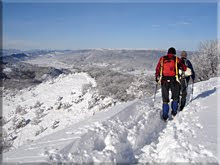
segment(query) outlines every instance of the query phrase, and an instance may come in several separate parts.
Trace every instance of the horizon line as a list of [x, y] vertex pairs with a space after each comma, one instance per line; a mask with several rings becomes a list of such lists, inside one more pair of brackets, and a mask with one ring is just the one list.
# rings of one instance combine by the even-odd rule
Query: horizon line
[[[156, 51], [166, 51], [170, 48], [165, 49], [163, 48], [84, 48], [68, 49], [70, 48], [64, 49], [53, 49], [45, 48], [39, 49], [41, 48], [31, 49], [27, 49], [11, 48], [4, 48], [0, 49], [1, 50], [11, 50], [26, 51], [35, 51], [39, 50], [46, 51], [69, 51], [84, 50], [141, 50]], [[177, 51], [181, 51], [183, 50], [195, 52], [199, 50], [183, 49], [177, 49], [174, 47], [176, 50]]]

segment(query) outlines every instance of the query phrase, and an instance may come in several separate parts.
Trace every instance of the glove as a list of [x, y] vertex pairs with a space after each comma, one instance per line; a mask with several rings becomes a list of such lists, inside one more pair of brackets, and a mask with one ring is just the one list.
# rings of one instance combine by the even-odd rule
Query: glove
[[159, 80], [159, 77], [157, 76], [156, 75], [155, 80], [158, 84]]

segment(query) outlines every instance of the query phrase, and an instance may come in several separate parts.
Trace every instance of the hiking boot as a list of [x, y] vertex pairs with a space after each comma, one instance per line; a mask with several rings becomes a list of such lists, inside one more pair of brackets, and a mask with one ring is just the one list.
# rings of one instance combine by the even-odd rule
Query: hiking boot
[[163, 114], [161, 117], [162, 120], [167, 121], [168, 119], [168, 117], [165, 117]]
[[180, 106], [179, 111], [181, 111], [185, 108], [183, 106]]
[[175, 111], [171, 111], [171, 114], [173, 117], [176, 116], [177, 112]]

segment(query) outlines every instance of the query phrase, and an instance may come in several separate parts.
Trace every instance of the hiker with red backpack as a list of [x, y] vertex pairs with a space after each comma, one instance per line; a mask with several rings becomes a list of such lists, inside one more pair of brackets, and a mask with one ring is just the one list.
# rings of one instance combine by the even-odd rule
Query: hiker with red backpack
[[172, 116], [175, 116], [177, 114], [180, 90], [179, 72], [179, 68], [180, 68], [184, 71], [186, 71], [187, 68], [185, 64], [183, 64], [182, 60], [176, 56], [176, 52], [175, 48], [172, 47], [168, 49], [168, 54], [162, 57], [161, 57], [157, 65], [156, 70], [156, 75], [155, 73], [157, 83], [161, 84], [162, 98], [163, 102], [162, 109], [162, 119], [166, 121], [168, 119], [169, 109], [169, 92], [171, 89], [172, 97], [172, 101], [171, 106], [172, 110], [171, 112]]

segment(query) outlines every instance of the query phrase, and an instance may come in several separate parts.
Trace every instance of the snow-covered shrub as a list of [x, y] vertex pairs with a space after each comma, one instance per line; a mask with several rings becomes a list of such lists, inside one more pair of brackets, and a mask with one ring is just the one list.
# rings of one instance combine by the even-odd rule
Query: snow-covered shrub
[[16, 114], [25, 115], [27, 112], [24, 107], [23, 107], [20, 105], [19, 104], [16, 108], [15, 112]]
[[94, 106], [99, 104], [99, 100], [100, 100], [98, 93], [94, 92], [92, 95], [92, 97], [90, 101], [88, 101], [88, 109], [90, 109], [94, 107]]
[[53, 106], [51, 106], [46, 109], [48, 111], [53, 109]]
[[67, 109], [73, 105], [67, 102], [65, 103], [60, 102], [56, 102], [54, 108], [55, 110], [66, 109]]
[[97, 105], [96, 101], [93, 99], [89, 101], [88, 104], [88, 109], [92, 109], [95, 105]]
[[15, 130], [25, 126], [26, 125], [26, 121], [23, 117], [16, 115], [15, 115], [12, 121], [13, 126], [13, 130], [14, 128]]
[[154, 78], [153, 76], [141, 76], [137, 77], [127, 90], [127, 93], [131, 95], [134, 95], [135, 98], [141, 98], [145, 96], [151, 96], [154, 91], [155, 87]]
[[44, 104], [39, 101], [37, 101], [34, 106], [34, 108], [37, 108], [42, 107], [40, 106]]
[[63, 98], [64, 97], [58, 96], [57, 101], [61, 101]]
[[218, 65], [220, 61], [220, 51], [218, 48], [218, 41], [216, 40], [208, 40], [210, 41], [201, 42], [200, 45], [199, 52], [192, 57], [192, 62], [195, 72], [197, 81], [201, 81], [206, 80], [212, 77], [216, 77], [218, 74]]
[[84, 99], [81, 95], [71, 101], [74, 103], [77, 104], [83, 101]]
[[99, 104], [99, 110], [105, 109], [113, 105], [114, 105], [112, 101], [110, 100], [107, 102]]
[[59, 120], [55, 120], [52, 126], [50, 127], [53, 129], [57, 128], [59, 125], [60, 121]]
[[61, 109], [62, 105], [62, 102], [56, 102], [54, 108], [56, 109], [54, 110], [58, 110]]
[[35, 136], [37, 136], [43, 132], [48, 128], [46, 126], [45, 128], [42, 126], [40, 126], [38, 130], [35, 132]]
[[68, 103], [63, 103], [62, 106], [63, 109], [67, 109], [71, 107], [73, 105], [71, 104], [67, 102]]
[[44, 109], [40, 108], [38, 108], [35, 112], [36, 117], [40, 119], [41, 118], [45, 115], [44, 113]]

